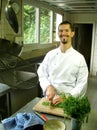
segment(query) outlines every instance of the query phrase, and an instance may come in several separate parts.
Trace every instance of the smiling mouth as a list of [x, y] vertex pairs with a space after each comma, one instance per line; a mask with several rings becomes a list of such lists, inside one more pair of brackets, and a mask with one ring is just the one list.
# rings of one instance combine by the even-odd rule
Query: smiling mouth
[[66, 39], [70, 36], [66, 35], [61, 35], [60, 38], [65, 39]]

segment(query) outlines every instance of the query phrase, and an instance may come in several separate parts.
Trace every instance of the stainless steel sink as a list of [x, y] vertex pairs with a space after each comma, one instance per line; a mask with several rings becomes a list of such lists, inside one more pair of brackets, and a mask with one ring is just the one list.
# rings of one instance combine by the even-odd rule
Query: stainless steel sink
[[36, 86], [38, 82], [37, 74], [32, 72], [30, 72], [19, 70], [20, 71], [16, 70], [9, 70], [1, 72], [0, 73], [0, 82], [6, 84], [10, 87], [14, 88], [15, 89], [29, 89]]

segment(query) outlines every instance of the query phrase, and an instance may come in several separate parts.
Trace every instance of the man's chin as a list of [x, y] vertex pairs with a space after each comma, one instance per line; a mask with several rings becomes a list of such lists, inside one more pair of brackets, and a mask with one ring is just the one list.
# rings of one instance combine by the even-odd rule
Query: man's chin
[[61, 39], [61, 43], [63, 44], [67, 44], [67, 40], [63, 39]]

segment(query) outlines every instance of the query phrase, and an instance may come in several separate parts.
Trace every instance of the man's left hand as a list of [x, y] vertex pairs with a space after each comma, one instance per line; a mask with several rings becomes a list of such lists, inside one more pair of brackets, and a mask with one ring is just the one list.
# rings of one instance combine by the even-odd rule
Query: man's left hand
[[63, 100], [61, 96], [59, 95], [55, 95], [52, 101], [53, 104], [56, 105], [62, 102], [63, 102]]

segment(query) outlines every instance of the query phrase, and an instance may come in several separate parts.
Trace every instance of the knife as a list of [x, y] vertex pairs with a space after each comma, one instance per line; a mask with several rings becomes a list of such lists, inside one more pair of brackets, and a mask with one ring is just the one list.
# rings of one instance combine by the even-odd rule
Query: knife
[[45, 122], [49, 120], [48, 119], [43, 113], [42, 115], [35, 111], [34, 113], [41, 119]]

